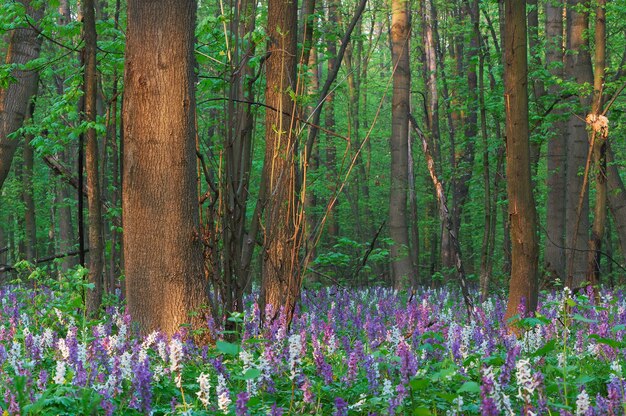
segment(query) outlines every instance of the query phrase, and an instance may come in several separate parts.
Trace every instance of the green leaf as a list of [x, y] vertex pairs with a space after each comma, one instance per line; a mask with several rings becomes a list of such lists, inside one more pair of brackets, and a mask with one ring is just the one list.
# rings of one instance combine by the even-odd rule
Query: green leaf
[[590, 319], [583, 316], [579, 314], [574, 314], [572, 317], [572, 319], [582, 322], [589, 323], [597, 323], [597, 320]]
[[247, 370], [246, 371], [242, 376], [242, 380], [251, 380], [256, 378], [261, 375], [261, 371], [255, 368], [251, 368]]
[[467, 392], [470, 393], [480, 393], [480, 385], [477, 383], [473, 381], [466, 381], [457, 391], [457, 393]]
[[421, 408], [415, 408], [413, 411], [413, 415], [416, 416], [428, 416], [432, 415], [432, 412], [427, 408], [423, 408], [419, 407]]
[[603, 344], [610, 346], [614, 348], [622, 348], [624, 343], [613, 339], [601, 337], [596, 334], [592, 334], [588, 336], [590, 337], [588, 338], [593, 339], [598, 343]]
[[626, 328], [626, 324], [620, 324], [613, 326], [614, 327], [610, 330], [613, 332], [617, 332], [621, 330], [625, 330]]
[[426, 389], [429, 385], [430, 383], [428, 379], [420, 378], [415, 378], [410, 381], [410, 387], [414, 390], [422, 390]]
[[238, 345], [223, 341], [217, 341], [216, 344], [217, 350], [224, 354], [228, 355], [232, 355], [234, 356], [238, 355], [240, 349]]
[[532, 357], [543, 356], [552, 351], [556, 348], [556, 341], [557, 340], [553, 339], [549, 341], [548, 341], [545, 345], [539, 348], [533, 353], [532, 352]]

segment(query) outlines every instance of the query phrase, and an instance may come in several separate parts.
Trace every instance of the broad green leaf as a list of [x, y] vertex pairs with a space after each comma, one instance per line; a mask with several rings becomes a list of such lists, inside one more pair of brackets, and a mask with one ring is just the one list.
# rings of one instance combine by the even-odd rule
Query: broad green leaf
[[216, 344], [217, 350], [224, 354], [231, 355], [235, 356], [238, 355], [240, 349], [238, 345], [223, 341], [217, 341]]
[[467, 392], [470, 393], [480, 393], [480, 385], [477, 383], [473, 381], [466, 381], [457, 391], [457, 393]]

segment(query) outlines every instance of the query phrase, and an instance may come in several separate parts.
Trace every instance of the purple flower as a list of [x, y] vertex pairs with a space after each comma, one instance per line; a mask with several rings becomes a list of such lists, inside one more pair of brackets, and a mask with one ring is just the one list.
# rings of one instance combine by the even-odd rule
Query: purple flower
[[237, 395], [235, 412], [236, 411], [236, 416], [244, 416], [249, 415], [247, 404], [249, 400], [249, 396], [247, 392], [243, 391]]
[[336, 399], [335, 397], [335, 412], [332, 414], [335, 416], [347, 416], [348, 414], [348, 405], [346, 401], [342, 398], [341, 397], [337, 397]]
[[277, 404], [273, 404], [271, 407], [270, 412], [270, 416], [282, 416], [284, 412], [282, 408], [282, 407], [277, 406]]
[[150, 413], [152, 402], [152, 386], [151, 388], [152, 375], [148, 357], [142, 361], [134, 362], [133, 369], [133, 374], [134, 376], [132, 381], [133, 387], [138, 396], [140, 401], [139, 406], [139, 410], [143, 411], [146, 415]]

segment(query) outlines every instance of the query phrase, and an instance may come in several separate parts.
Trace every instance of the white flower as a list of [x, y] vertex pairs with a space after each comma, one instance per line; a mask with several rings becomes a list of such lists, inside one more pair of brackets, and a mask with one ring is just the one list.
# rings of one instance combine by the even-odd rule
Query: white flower
[[157, 343], [157, 348], [159, 355], [163, 361], [167, 361], [167, 353], [166, 344], [164, 341], [160, 340]]
[[217, 388], [218, 398], [218, 408], [224, 413], [228, 413], [228, 408], [232, 401], [231, 402], [229, 391], [226, 385], [226, 380], [222, 374], [218, 374], [218, 384]]
[[179, 339], [173, 338], [170, 343], [170, 371], [173, 373], [180, 369], [180, 362], [183, 357], [183, 347], [182, 343]]
[[530, 403], [534, 392], [538, 386], [538, 383], [532, 375], [531, 372], [530, 361], [527, 359], [520, 359], [516, 364], [516, 374], [518, 389], [518, 393], [517, 397], [524, 401], [524, 403]]
[[65, 383], [65, 379], [66, 367], [65, 363], [66, 362], [58, 360], [56, 364], [56, 368], [55, 375], [53, 379], [56, 384], [63, 384]]
[[402, 335], [399, 328], [398, 327], [394, 325], [391, 329], [387, 331], [387, 333], [386, 340], [396, 348], [400, 342], [402, 338]]
[[182, 375], [180, 372], [176, 374], [175, 379], [175, 384], [180, 390], [182, 387]]
[[120, 363], [119, 366], [121, 374], [121, 378], [126, 380], [130, 380], [132, 377], [133, 371], [132, 373], [132, 368], [131, 363], [132, 355], [127, 351], [122, 354], [122, 355], [120, 359]]
[[493, 372], [493, 367], [489, 366], [480, 371], [485, 379], [489, 379], [492, 383], [494, 387], [493, 391], [490, 392], [489, 396], [494, 402], [498, 410], [501, 414], [505, 414], [510, 416], [514, 416], [515, 414], [512, 409], [510, 398], [507, 394], [503, 392]]
[[332, 355], [337, 349], [338, 345], [334, 334], [331, 334], [329, 337], [327, 345], [327, 353], [328, 355]]
[[382, 396], [386, 398], [390, 398], [394, 395], [393, 388], [392, 382], [388, 379], [383, 380], [383, 385]]
[[622, 377], [622, 367], [620, 363], [616, 360], [615, 360], [611, 362], [610, 368], [612, 373], [617, 377], [621, 379]]
[[199, 385], [199, 391], [195, 394], [197, 394], [198, 398], [205, 407], [208, 406], [210, 399], [210, 389], [209, 374], [202, 373], [197, 377], [197, 381]]
[[62, 338], [58, 340], [57, 345], [58, 348], [61, 353], [62, 357], [65, 361], [69, 359], [69, 349], [66, 343], [65, 339]]
[[298, 334], [294, 334], [289, 337], [289, 358], [290, 378], [293, 382], [298, 372], [298, 367], [301, 362], [301, 348], [302, 350], [301, 341], [301, 336]]
[[86, 366], [87, 360], [87, 347], [85, 343], [84, 342], [80, 342], [77, 347], [77, 357], [79, 362], [83, 364], [83, 366]]
[[362, 392], [359, 398], [359, 399], [360, 400], [353, 404], [348, 406], [349, 409], [357, 411], [361, 409], [361, 408], [366, 402], [366, 394]]
[[46, 328], [43, 333], [43, 334], [41, 338], [41, 342], [40, 346], [43, 351], [43, 347], [45, 347], [50, 348], [53, 344], [53, 332], [50, 328]]
[[582, 416], [586, 415], [590, 408], [591, 403], [588, 395], [586, 391], [586, 390], [583, 389], [578, 395], [576, 402], [576, 410], [575, 415], [578, 416]]

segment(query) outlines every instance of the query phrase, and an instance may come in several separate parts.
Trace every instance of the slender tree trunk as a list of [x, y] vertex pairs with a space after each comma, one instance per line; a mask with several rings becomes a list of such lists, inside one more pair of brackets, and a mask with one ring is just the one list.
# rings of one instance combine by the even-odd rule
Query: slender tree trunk
[[526, 24], [525, 1], [513, 0], [505, 0], [505, 65], [504, 69], [506, 124], [507, 185], [509, 204], [509, 216], [511, 225], [512, 261], [508, 304], [505, 316], [505, 320], [517, 315], [521, 304], [526, 313], [534, 312], [537, 306], [538, 286], [537, 272], [538, 266], [538, 250], [536, 213], [531, 178], [528, 113]]
[[[566, 211], [566, 138], [567, 124], [562, 115], [563, 110], [555, 109], [555, 115], [559, 117], [553, 124], [547, 141], [547, 173], [546, 184], [549, 191], [546, 198], [546, 233], [544, 255], [544, 266], [550, 282], [558, 279], [564, 283], [566, 270], [565, 257], [565, 248], [567, 244], [565, 238], [566, 216], [562, 214]], [[564, 5], [562, 0], [558, 2], [547, 2], [545, 12], [545, 30], [547, 43], [546, 48], [546, 65], [553, 76], [559, 79], [563, 79], [563, 17]], [[561, 88], [554, 82], [547, 88], [550, 95], [556, 97], [561, 94]]]
[[[30, 143], [32, 136], [28, 134], [24, 137], [23, 154], [22, 185], [22, 198], [25, 208], [24, 216], [25, 236], [24, 244], [25, 250], [25, 259], [33, 264], [37, 256], [37, 242], [36, 223], [33, 179], [34, 161], [34, 150]], [[34, 110], [34, 104], [29, 105], [29, 112], [27, 119], [32, 117]]]
[[[27, 113], [30, 100], [36, 94], [39, 75], [36, 71], [23, 69], [24, 65], [39, 57], [42, 39], [38, 35], [36, 29], [28, 26], [13, 29], [10, 33], [5, 63], [9, 65], [15, 65], [15, 69], [10, 74], [16, 81], [9, 84], [7, 88], [0, 90], [0, 188], [1, 188], [10, 170], [12, 160], [19, 141], [8, 137], [21, 127]], [[41, 20], [44, 10], [43, 5], [37, 8], [28, 0], [18, 0], [23, 5], [28, 19], [36, 24]]]
[[206, 306], [207, 292], [202, 263], [202, 249], [199, 239], [199, 218], [196, 179], [194, 42], [194, 31], [196, 16], [196, 0], [162, 0], [147, 2], [139, 0], [130, 0], [128, 4], [128, 16], [123, 111], [124, 152], [123, 169], [124, 257], [126, 281], [126, 297], [130, 314], [145, 334], [158, 329], [171, 337], [182, 324], [191, 321], [192, 329], [206, 327], [205, 315], [202, 309]]
[[[104, 253], [103, 232], [98, 161], [99, 156], [96, 131], [95, 126], [87, 129], [86, 134], [86, 162], [89, 220], [89, 274], [88, 281], [95, 286], [89, 291], [86, 300], [86, 309], [89, 314], [95, 314], [99, 308], [102, 300], [104, 277]], [[83, 51], [84, 73], [84, 116], [87, 123], [95, 124], [97, 113], [97, 102], [96, 41], [95, 10], [93, 0], [83, 0], [81, 4], [83, 12], [83, 35], [85, 46]]]
[[[332, 197], [337, 191], [336, 183], [338, 176], [337, 174], [336, 147], [332, 136], [327, 134], [326, 136], [325, 157], [325, 165], [327, 173], [326, 179], [329, 193]], [[337, 212], [338, 198], [333, 203], [328, 212], [326, 222], [326, 234], [328, 239], [332, 242], [339, 234], [339, 223], [337, 217]], [[334, 90], [330, 90], [325, 99], [325, 130], [330, 131], [335, 131], [335, 95]], [[328, 74], [334, 73], [338, 64], [336, 56], [337, 52], [336, 38], [327, 39], [327, 49], [329, 56], [327, 63], [327, 70]], [[330, 23], [338, 26], [338, 4], [337, 0], [329, 0], [328, 5], [328, 19]]]
[[[587, 252], [589, 248], [589, 210], [588, 187], [584, 185], [583, 177], [580, 173], [584, 171], [587, 159], [589, 144], [584, 117], [579, 116], [580, 110], [574, 110], [568, 121], [567, 128], [568, 137], [567, 141], [566, 178], [567, 187], [566, 206], [566, 235], [567, 285], [571, 287], [579, 287], [586, 278], [587, 266]], [[566, 76], [580, 85], [587, 83], [592, 84], [593, 80], [588, 38], [587, 34], [589, 15], [584, 9], [588, 3], [584, 0], [568, 0], [567, 19], [567, 50], [565, 70]], [[579, 108], [586, 109], [590, 108], [590, 97], [582, 92], [579, 98]]]
[[[295, 91], [296, 84], [297, 42], [297, 0], [270, 0], [268, 4], [268, 16], [267, 29], [269, 57], [266, 62], [267, 83], [265, 96], [267, 105], [276, 110], [266, 109], [266, 147], [262, 178], [267, 190], [265, 203], [264, 241], [262, 259], [262, 278], [260, 302], [262, 312], [269, 312], [268, 318], [273, 319], [282, 307], [290, 321], [300, 293], [301, 277], [299, 266], [299, 246], [302, 230], [299, 225], [301, 210], [296, 182], [296, 138], [294, 132], [296, 103], [291, 99], [290, 91]], [[265, 308], [272, 304], [271, 312]], [[291, 118], [285, 114], [292, 114]]]
[[408, 174], [408, 117], [410, 110], [410, 73], [409, 56], [410, 20], [407, 0], [392, 0], [392, 18], [391, 29], [392, 51], [393, 83], [392, 110], [392, 129], [390, 141], [391, 153], [391, 174], [389, 220], [390, 236], [392, 243], [390, 250], [393, 282], [395, 288], [404, 288], [410, 282], [413, 269], [411, 263], [407, 208]]
[[620, 175], [610, 144], [607, 148], [607, 183], [608, 205], [614, 221], [616, 233], [618, 237], [620, 249], [623, 257], [626, 259], [626, 189]]
[[608, 119], [602, 114], [603, 100], [603, 93], [606, 61], [605, 57], [606, 37], [606, 13], [605, 8], [606, 0], [598, 0], [596, 9], [595, 44], [594, 91], [591, 112], [587, 117], [587, 122], [591, 124], [589, 141], [593, 150], [593, 160], [596, 171], [595, 189], [596, 189], [593, 225], [591, 236], [587, 275], [589, 282], [595, 286], [599, 284], [600, 274], [601, 247], [604, 236], [607, 212], [607, 189], [606, 144], [608, 136]]

